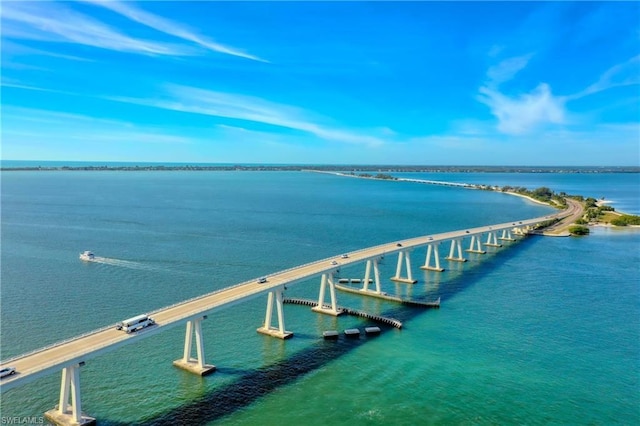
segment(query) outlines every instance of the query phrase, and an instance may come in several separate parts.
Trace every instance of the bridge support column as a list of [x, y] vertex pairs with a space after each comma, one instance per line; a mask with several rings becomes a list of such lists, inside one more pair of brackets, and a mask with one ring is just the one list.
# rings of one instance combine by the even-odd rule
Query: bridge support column
[[497, 236], [495, 231], [492, 231], [487, 234], [487, 241], [483, 244], [486, 246], [498, 247], [502, 247], [502, 245], [497, 242]]
[[511, 230], [507, 229], [504, 229], [503, 228], [501, 237], [499, 237], [500, 240], [507, 241], [515, 241], [511, 233]]
[[[336, 316], [342, 315], [342, 311], [337, 309], [337, 301], [336, 297], [335, 284], [333, 280], [333, 273], [328, 273], [322, 274], [321, 283], [319, 293], [318, 304], [311, 309], [315, 312]], [[326, 291], [327, 283], [329, 287], [330, 299], [330, 307], [325, 307], [325, 301]]]
[[[395, 276], [391, 278], [392, 281], [401, 282], [411, 284], [417, 283], [417, 280], [413, 279], [412, 274], [410, 258], [410, 251], [401, 250], [399, 253], [397, 267]], [[403, 262], [403, 258], [405, 262], [407, 277], [405, 278], [401, 276]]]
[[[96, 424], [96, 419], [82, 414], [80, 382], [80, 374], [79, 367], [85, 363], [84, 362], [70, 366], [63, 368], [61, 382], [59, 404], [55, 409], [47, 411], [44, 415], [47, 420], [57, 425], [63, 426], [72, 425], [80, 425], [84, 426]], [[71, 402], [68, 401], [71, 396]]]
[[481, 249], [481, 236], [472, 235], [470, 244], [469, 248], [465, 251], [469, 252], [481, 254], [485, 254], [487, 252]]
[[[438, 249], [439, 243], [432, 243], [427, 245], [427, 252], [426, 256], [425, 263], [421, 268], [421, 269], [441, 272], [444, 271], [444, 268], [441, 268], [439, 260], [439, 253]], [[431, 260], [433, 256], [435, 260], [435, 264], [433, 267], [431, 264]]]
[[[365, 275], [363, 282], [363, 286], [362, 291], [365, 292], [372, 292], [377, 294], [381, 294], [381, 289], [379, 273], [378, 259], [376, 258], [372, 260], [368, 260], [366, 264]], [[371, 269], [373, 263], [374, 275], [374, 280], [376, 287], [375, 291], [369, 290], [369, 285]]]
[[[264, 326], [257, 329], [258, 332], [264, 334], [282, 339], [287, 339], [293, 336], [293, 333], [285, 330], [283, 306], [283, 292], [282, 288], [278, 288], [268, 293], [268, 298]], [[276, 304], [278, 320], [278, 327], [272, 327], [272, 319], [274, 299]]]
[[[185, 343], [184, 348], [183, 358], [172, 362], [174, 366], [199, 375], [204, 376], [213, 372], [217, 368], [213, 365], [207, 364], [205, 362], [204, 346], [202, 330], [202, 320], [207, 318], [205, 315], [204, 317], [188, 321], [186, 325]], [[196, 358], [192, 358], [193, 338], [194, 333], [195, 331], [196, 354]]]
[[[464, 258], [462, 254], [461, 239], [452, 239], [451, 242], [450, 252], [448, 257], [445, 259], [452, 261], [465, 262], [468, 260]], [[454, 257], [454, 255], [457, 250], [457, 257]]]

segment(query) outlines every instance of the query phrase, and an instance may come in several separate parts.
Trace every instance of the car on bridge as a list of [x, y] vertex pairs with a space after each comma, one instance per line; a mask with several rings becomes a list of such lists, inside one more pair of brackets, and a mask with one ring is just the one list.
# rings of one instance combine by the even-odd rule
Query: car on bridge
[[257, 283], [262, 284], [267, 282], [267, 278], [266, 277], [262, 277], [257, 280]]
[[12, 367], [4, 367], [0, 368], [0, 378], [4, 378], [4, 377], [16, 374], [16, 368]]

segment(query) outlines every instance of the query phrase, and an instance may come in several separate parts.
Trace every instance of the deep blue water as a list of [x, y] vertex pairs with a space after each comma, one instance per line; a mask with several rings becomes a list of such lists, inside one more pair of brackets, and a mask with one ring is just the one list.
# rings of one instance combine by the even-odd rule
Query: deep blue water
[[[369, 325], [356, 317], [323, 317], [302, 306], [286, 305], [286, 327], [296, 335], [285, 342], [255, 333], [264, 318], [266, 297], [210, 314], [204, 325], [207, 360], [219, 367], [215, 374], [202, 379], [172, 367], [171, 361], [181, 356], [185, 330], [178, 328], [91, 360], [82, 369], [83, 409], [104, 425], [145, 424], [353, 424], [357, 425], [416, 424], [638, 424], [640, 420], [640, 274], [640, 231], [599, 228], [586, 238], [529, 237], [482, 255], [468, 255], [469, 263], [455, 264], [442, 261], [447, 270], [442, 273], [421, 271], [424, 253], [416, 249], [412, 259], [418, 283], [412, 286], [389, 281], [395, 270], [395, 258], [382, 263], [383, 291], [427, 299], [442, 298], [442, 309], [429, 311], [338, 293], [338, 304], [402, 319], [403, 330], [384, 328], [380, 337], [324, 342], [321, 331]], [[506, 194], [400, 182], [375, 181], [304, 172], [73, 172], [3, 172], [2, 183], [1, 355], [3, 359], [219, 288], [327, 256], [398, 239], [543, 215], [552, 209]], [[638, 175], [490, 174], [438, 174], [434, 176], [409, 174], [417, 178], [551, 189], [612, 200], [617, 209], [638, 214]], [[2, 416], [37, 416], [57, 404], [60, 376], [56, 374], [2, 394]], [[317, 298], [319, 279], [291, 286], [287, 296]], [[79, 251], [92, 250], [106, 262], [86, 264], [77, 260]], [[341, 271], [342, 276], [362, 277], [364, 267]]]

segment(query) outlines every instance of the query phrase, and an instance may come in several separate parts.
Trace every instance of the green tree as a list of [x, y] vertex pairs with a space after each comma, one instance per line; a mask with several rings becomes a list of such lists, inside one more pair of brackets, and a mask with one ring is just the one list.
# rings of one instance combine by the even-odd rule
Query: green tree
[[576, 225], [569, 227], [568, 232], [572, 235], [588, 235], [590, 231], [588, 227], [580, 225]]
[[611, 220], [611, 224], [616, 226], [639, 225], [640, 225], [640, 216], [630, 215], [623, 215], [619, 217]]
[[533, 195], [538, 198], [549, 199], [550, 199], [553, 194], [553, 192], [547, 187], [542, 187], [538, 188], [533, 191]]
[[598, 207], [597, 206], [597, 200], [591, 197], [590, 197], [585, 200], [585, 204], [586, 208]]

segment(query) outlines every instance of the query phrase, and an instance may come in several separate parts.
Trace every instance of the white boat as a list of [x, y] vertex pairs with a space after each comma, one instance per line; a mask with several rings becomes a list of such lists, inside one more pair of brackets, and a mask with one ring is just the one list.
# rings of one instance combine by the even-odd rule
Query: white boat
[[87, 261], [93, 261], [95, 260], [95, 256], [93, 252], [89, 251], [85, 251], [79, 255], [80, 260]]

